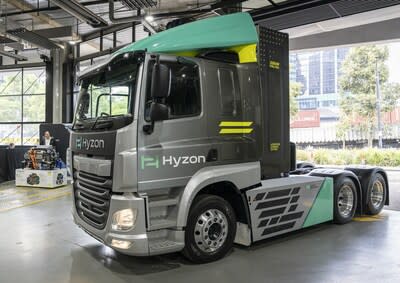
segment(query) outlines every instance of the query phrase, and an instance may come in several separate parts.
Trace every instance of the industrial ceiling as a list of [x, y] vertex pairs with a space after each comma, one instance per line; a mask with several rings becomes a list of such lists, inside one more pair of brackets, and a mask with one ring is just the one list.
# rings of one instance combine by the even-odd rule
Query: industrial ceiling
[[309, 25], [314, 23], [348, 16], [389, 7], [400, 4], [400, 0], [293, 0], [179, 0], [175, 1], [167, 0], [44, 0], [0, 0], [0, 56], [5, 56], [3, 52], [12, 52], [14, 60], [26, 60], [13, 55], [24, 48], [52, 49], [62, 47], [64, 43], [85, 40], [92, 38], [97, 34], [102, 34], [104, 30], [108, 30], [134, 22], [139, 25], [143, 24], [156, 32], [165, 29], [171, 20], [184, 18], [190, 20], [205, 17], [216, 16], [240, 10], [249, 12], [256, 23], [261, 23], [278, 30], [290, 30], [296, 27]]

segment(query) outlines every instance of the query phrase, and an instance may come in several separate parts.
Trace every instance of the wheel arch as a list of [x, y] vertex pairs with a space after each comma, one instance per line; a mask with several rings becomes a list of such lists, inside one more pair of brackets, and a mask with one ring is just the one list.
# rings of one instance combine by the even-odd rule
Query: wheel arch
[[232, 207], [235, 213], [237, 221], [242, 222], [240, 223], [250, 224], [250, 216], [249, 211], [246, 205], [246, 199], [244, 195], [240, 191], [232, 182], [228, 181], [223, 181], [211, 184], [203, 188], [197, 193], [196, 197], [199, 195], [206, 194], [215, 195], [220, 197], [227, 201]]
[[309, 175], [312, 176], [327, 177], [331, 177], [334, 179], [334, 183], [339, 178], [343, 177], [347, 177], [351, 179], [354, 183], [356, 187], [357, 191], [357, 204], [356, 213], [361, 214], [363, 214], [363, 202], [364, 204], [362, 187], [358, 178], [356, 174], [353, 172], [349, 170], [333, 169], [313, 169], [315, 170], [311, 171]]
[[248, 212], [245, 205], [245, 199], [242, 198], [241, 190], [255, 185], [259, 183], [261, 179], [260, 162], [253, 162], [247, 163], [229, 165], [213, 166], [203, 168], [196, 173], [190, 180], [183, 191], [179, 204], [177, 219], [177, 228], [185, 228], [190, 208], [196, 196], [202, 193], [207, 193], [221, 196], [231, 204], [236, 213], [238, 213], [236, 206], [240, 204], [240, 209], [243, 209], [248, 216]]

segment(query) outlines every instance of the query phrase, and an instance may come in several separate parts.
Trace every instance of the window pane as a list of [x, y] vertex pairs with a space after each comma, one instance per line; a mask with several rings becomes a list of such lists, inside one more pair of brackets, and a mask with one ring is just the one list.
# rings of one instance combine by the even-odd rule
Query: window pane
[[100, 51], [100, 38], [96, 38], [85, 42], [80, 43], [80, 56], [83, 56], [98, 52]]
[[103, 38], [103, 50], [105, 50], [113, 48], [113, 34], [111, 33], [112, 34], [104, 35]]
[[39, 132], [39, 125], [41, 124], [24, 124], [23, 127], [23, 144], [26, 145], [38, 145], [40, 141]]
[[11, 96], [1, 97], [0, 95], [0, 104], [1, 108], [0, 115], [0, 122], [20, 122], [21, 120], [21, 96]]
[[46, 111], [45, 102], [45, 95], [32, 95], [30, 96], [24, 96], [23, 115], [23, 121], [26, 122], [44, 122], [45, 120], [45, 109]]
[[117, 32], [117, 46], [120, 46], [128, 44], [132, 42], [132, 28], [128, 28]]
[[323, 92], [324, 94], [329, 93], [334, 93], [335, 91], [335, 59], [334, 61], [335, 55], [335, 51], [333, 50], [323, 51]]
[[128, 95], [124, 96], [117, 95], [113, 95], [112, 97], [111, 95], [112, 110], [111, 115], [124, 115], [128, 113], [129, 111], [129, 97]]
[[184, 64], [172, 63], [170, 65], [172, 78], [171, 79], [171, 91], [169, 96], [167, 99], [167, 105], [169, 106], [171, 119], [176, 118], [180, 116], [189, 116], [196, 115], [200, 113], [200, 89], [198, 69], [197, 65], [189, 64]]
[[234, 85], [234, 75], [232, 70], [220, 68], [219, 67], [218, 72], [219, 92], [221, 109], [223, 115], [227, 115], [231, 116], [236, 113], [236, 93]]
[[[198, 65], [193, 64], [164, 62], [163, 64], [167, 65], [171, 70], [171, 88], [170, 93], [166, 101], [166, 103], [169, 108], [169, 119], [173, 119], [192, 116], [199, 115], [201, 111], [201, 96]], [[154, 61], [152, 66], [149, 67], [148, 79], [146, 85], [147, 90], [146, 95], [145, 119], [149, 120], [149, 111], [151, 96], [151, 84], [152, 70], [154, 65]]]
[[0, 74], [0, 96], [3, 95], [20, 95], [22, 92], [22, 70], [17, 70], [19, 71], [1, 71]]
[[0, 144], [4, 145], [8, 145], [11, 143], [15, 143], [13, 144], [20, 145], [21, 143], [21, 125], [19, 124], [0, 124]]
[[[91, 94], [90, 99], [91, 97], [91, 109], [89, 109], [89, 113], [88, 117], [97, 117], [96, 112], [98, 97], [102, 94], [106, 95], [105, 96], [110, 93], [110, 88], [108, 87], [103, 87], [99, 88], [91, 88], [91, 90], [89, 90]], [[109, 112], [109, 107], [104, 108], [104, 109], [101, 107], [99, 107], [98, 111], [98, 115], [102, 112], [110, 113]], [[99, 105], [101, 105], [100, 101], [99, 100]]]
[[44, 68], [39, 68], [41, 69], [25, 69], [24, 72], [23, 93], [26, 94], [45, 94], [46, 82], [46, 73]]
[[309, 94], [313, 95], [322, 93], [320, 88], [321, 86], [321, 78], [320, 57], [320, 53], [318, 52], [309, 57]]

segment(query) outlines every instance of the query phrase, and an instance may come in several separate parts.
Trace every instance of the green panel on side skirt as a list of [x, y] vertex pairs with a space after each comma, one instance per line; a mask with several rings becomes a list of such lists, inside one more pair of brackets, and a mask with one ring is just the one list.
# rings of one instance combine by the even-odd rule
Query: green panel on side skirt
[[307, 217], [303, 225], [303, 228], [329, 221], [333, 219], [333, 179], [329, 177], [326, 177], [319, 192]]
[[189, 23], [158, 33], [129, 45], [117, 51], [114, 55], [139, 50], [147, 50], [147, 52], [166, 53], [190, 51], [213, 48], [224, 48], [242, 45], [253, 44], [258, 43], [258, 37], [256, 29], [251, 17], [248, 13], [236, 13], [229, 15], [209, 18]]

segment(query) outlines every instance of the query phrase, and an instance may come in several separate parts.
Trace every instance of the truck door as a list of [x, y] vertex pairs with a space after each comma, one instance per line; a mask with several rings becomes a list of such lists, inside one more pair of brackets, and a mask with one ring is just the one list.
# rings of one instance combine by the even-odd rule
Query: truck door
[[151, 100], [150, 91], [152, 69], [156, 59], [147, 56], [144, 81], [142, 88], [141, 103], [139, 112], [138, 143], [138, 186], [140, 191], [154, 189], [167, 188], [185, 186], [192, 175], [205, 166], [207, 156], [209, 149], [206, 126], [206, 117], [204, 109], [204, 102], [202, 96], [202, 84], [200, 79], [201, 67], [195, 60], [182, 60], [178, 62], [175, 56], [160, 56], [160, 63], [169, 67], [171, 72], [171, 84], [170, 93], [165, 102], [169, 109], [169, 116], [167, 120], [155, 122], [153, 132], [147, 134], [142, 128], [151, 125], [148, 115]]

